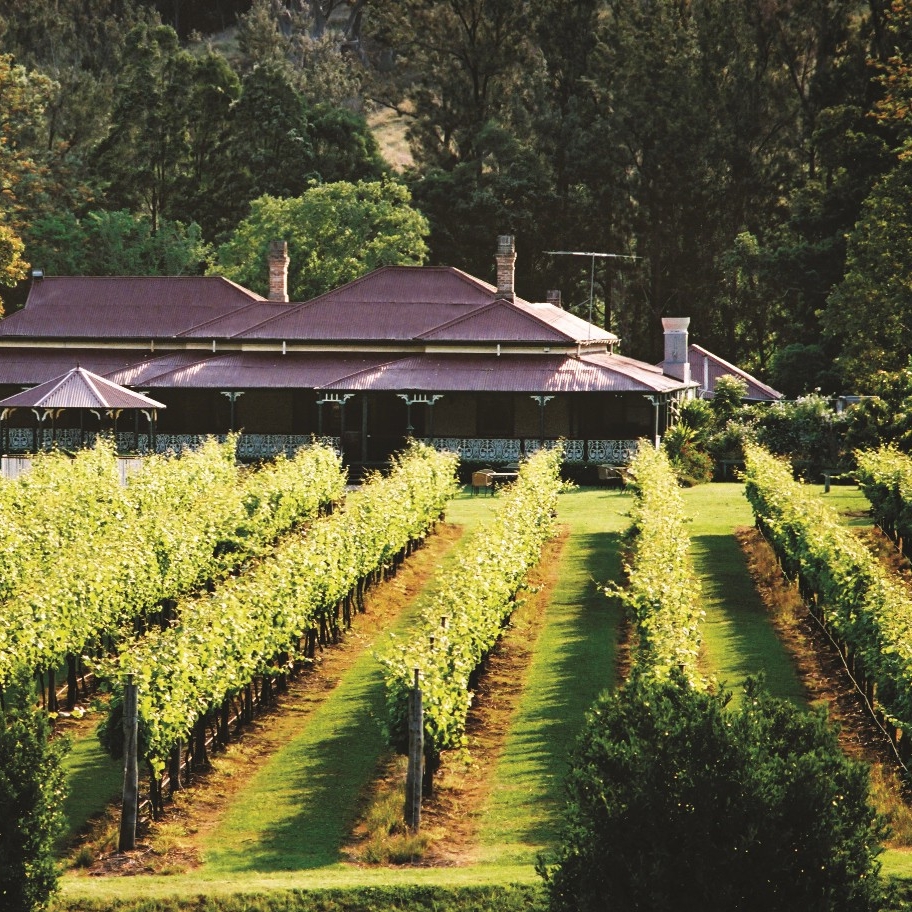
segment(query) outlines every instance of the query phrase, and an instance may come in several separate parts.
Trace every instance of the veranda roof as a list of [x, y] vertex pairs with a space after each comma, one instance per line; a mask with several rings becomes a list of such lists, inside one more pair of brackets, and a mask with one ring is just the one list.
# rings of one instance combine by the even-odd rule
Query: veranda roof
[[47, 409], [70, 408], [105, 409], [163, 409], [165, 405], [144, 395], [132, 391], [85, 369], [77, 366], [63, 375], [0, 401], [0, 408], [42, 408]]

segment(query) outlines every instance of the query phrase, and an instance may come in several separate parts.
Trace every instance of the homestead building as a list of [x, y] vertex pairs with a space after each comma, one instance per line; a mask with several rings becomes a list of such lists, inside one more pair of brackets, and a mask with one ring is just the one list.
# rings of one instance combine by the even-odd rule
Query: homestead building
[[[659, 367], [616, 354], [617, 336], [563, 310], [556, 292], [545, 303], [523, 300], [514, 289], [515, 248], [512, 236], [501, 236], [496, 251], [496, 286], [451, 267], [386, 266], [307, 302], [288, 302], [286, 245], [276, 241], [270, 250], [270, 291], [265, 298], [221, 277], [34, 277], [25, 307], [0, 321], [0, 399], [42, 384], [78, 366], [162, 403], [155, 428], [149, 415], [125, 417], [115, 409], [91, 412], [97, 428], [116, 431], [121, 447], [165, 451], [194, 445], [202, 436], [242, 431], [237, 455], [250, 461], [294, 448], [314, 437], [331, 438], [350, 466], [381, 465], [412, 436], [458, 452], [466, 463], [507, 464], [560, 438], [565, 440], [567, 462], [582, 465], [625, 462], [639, 437], [658, 438], [673, 422], [678, 402], [701, 391], [692, 349], [687, 342], [687, 319], [666, 319], [666, 358]], [[2, 412], [4, 447], [11, 453], [31, 451], [43, 445], [75, 446], [85, 436], [87, 418], [65, 409], [16, 409]]]

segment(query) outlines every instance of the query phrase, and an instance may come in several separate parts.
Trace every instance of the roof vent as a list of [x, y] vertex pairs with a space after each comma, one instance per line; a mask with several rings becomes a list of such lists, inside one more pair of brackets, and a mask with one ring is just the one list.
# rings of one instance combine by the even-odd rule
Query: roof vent
[[31, 270], [31, 276], [32, 280], [37, 282], [44, 278], [44, 274], [43, 270], [35, 268]]
[[287, 282], [288, 270], [290, 260], [287, 253], [287, 241], [273, 240], [270, 245], [269, 252], [269, 291], [268, 300], [278, 302], [288, 302]]
[[561, 290], [548, 290], [546, 293], [546, 303], [550, 304], [558, 308], [562, 308]]

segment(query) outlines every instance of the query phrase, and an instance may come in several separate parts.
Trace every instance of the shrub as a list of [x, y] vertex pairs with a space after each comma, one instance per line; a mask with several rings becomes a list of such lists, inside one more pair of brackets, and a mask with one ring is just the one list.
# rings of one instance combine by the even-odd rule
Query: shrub
[[62, 826], [63, 774], [60, 763], [65, 747], [62, 741], [49, 742], [49, 725], [47, 714], [34, 707], [32, 691], [27, 681], [20, 681], [13, 689], [4, 689], [4, 697], [11, 705], [0, 713], [0, 907], [6, 912], [43, 912], [57, 889], [58, 876], [53, 853], [55, 840]]
[[870, 803], [867, 767], [844, 756], [822, 712], [806, 713], [789, 703], [768, 696], [755, 681], [746, 684], [746, 697], [737, 709], [729, 707], [729, 693], [700, 692], [680, 675], [668, 680], [650, 682], [639, 675], [618, 693], [603, 696], [592, 710], [572, 761], [565, 836], [554, 867], [539, 866], [546, 883], [552, 912], [600, 912], [605, 909], [665, 910], [685, 907], [703, 910], [859, 912], [881, 908], [884, 887], [877, 877], [882, 825]]

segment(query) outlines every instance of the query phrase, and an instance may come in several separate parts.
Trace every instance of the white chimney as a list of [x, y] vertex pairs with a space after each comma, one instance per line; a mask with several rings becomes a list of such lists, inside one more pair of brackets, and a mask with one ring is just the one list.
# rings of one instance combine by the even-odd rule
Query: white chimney
[[495, 259], [496, 267], [497, 292], [499, 297], [514, 301], [514, 271], [516, 258], [514, 236], [510, 235], [503, 235], [498, 237], [498, 244]]
[[662, 369], [665, 374], [686, 383], [691, 382], [691, 377], [688, 348], [688, 335], [689, 317], [667, 317], [662, 319], [664, 334], [664, 360], [662, 364]]
[[269, 291], [268, 300], [278, 302], [288, 302], [287, 280], [289, 263], [290, 262], [287, 252], [287, 242], [275, 240], [270, 243], [268, 263], [269, 263]]

